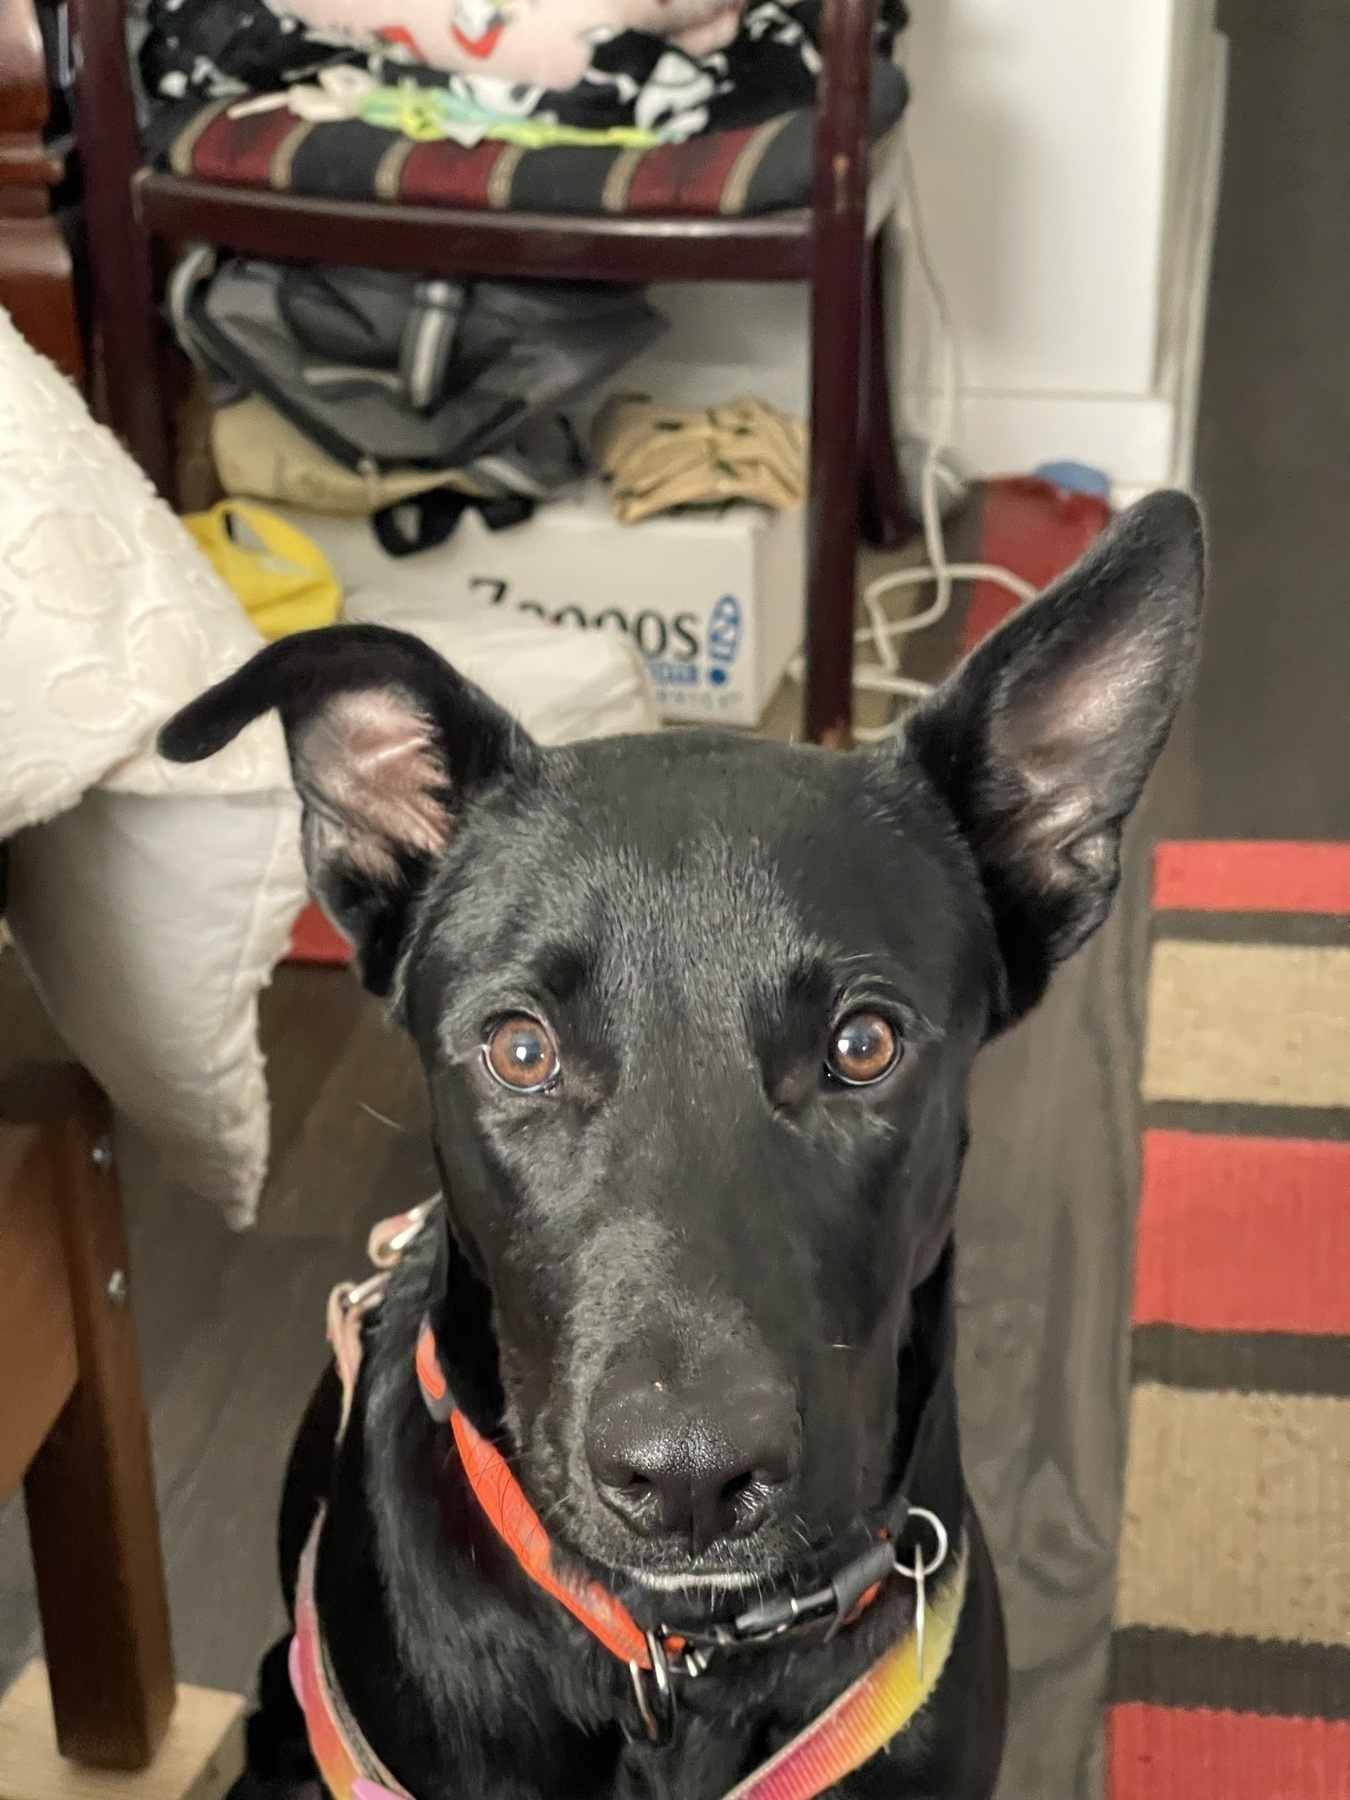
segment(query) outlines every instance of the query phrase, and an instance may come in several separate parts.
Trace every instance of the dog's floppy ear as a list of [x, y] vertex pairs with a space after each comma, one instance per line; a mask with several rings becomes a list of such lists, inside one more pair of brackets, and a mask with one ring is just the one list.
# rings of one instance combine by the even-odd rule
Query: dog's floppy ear
[[282, 716], [295, 784], [303, 804], [303, 846], [311, 890], [337, 926], [355, 943], [365, 983], [376, 993], [388, 993], [412, 905], [473, 795], [508, 772], [524, 773], [536, 753], [532, 742], [506, 713], [418, 638], [375, 625], [339, 625], [282, 638], [179, 712], [159, 732], [158, 751], [172, 762], [196, 762], [224, 748], [250, 721], [275, 708]]
[[1204, 574], [1201, 516], [1192, 500], [1177, 491], [1147, 497], [1122, 516], [1062, 578], [987, 638], [910, 720], [905, 742], [952, 812], [974, 854], [989, 899], [1008, 974], [1013, 1017], [1039, 1000], [1054, 965], [1075, 950], [1105, 918], [1118, 882], [1120, 833], [1163, 744], [1194, 669]]

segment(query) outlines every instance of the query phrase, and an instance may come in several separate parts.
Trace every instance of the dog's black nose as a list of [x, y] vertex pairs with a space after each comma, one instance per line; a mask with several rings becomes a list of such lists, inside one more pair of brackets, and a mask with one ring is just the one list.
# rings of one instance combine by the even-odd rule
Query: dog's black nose
[[602, 1500], [634, 1531], [643, 1537], [678, 1536], [687, 1539], [696, 1557], [718, 1538], [747, 1536], [763, 1522], [796, 1466], [800, 1431], [795, 1395], [786, 1383], [763, 1368], [710, 1367], [695, 1384], [662, 1381], [650, 1364], [628, 1363], [613, 1370], [602, 1382], [591, 1406], [585, 1441], [588, 1457]]

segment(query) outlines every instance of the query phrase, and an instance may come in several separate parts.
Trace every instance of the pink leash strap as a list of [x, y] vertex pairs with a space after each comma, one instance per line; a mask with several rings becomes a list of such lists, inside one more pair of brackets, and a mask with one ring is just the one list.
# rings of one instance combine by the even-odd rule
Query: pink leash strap
[[965, 1596], [968, 1561], [964, 1540], [951, 1574], [930, 1604], [925, 1642], [924, 1667], [919, 1668], [917, 1635], [910, 1630], [806, 1728], [724, 1797], [728, 1800], [814, 1800], [886, 1747], [913, 1719], [935, 1690], [950, 1653]]

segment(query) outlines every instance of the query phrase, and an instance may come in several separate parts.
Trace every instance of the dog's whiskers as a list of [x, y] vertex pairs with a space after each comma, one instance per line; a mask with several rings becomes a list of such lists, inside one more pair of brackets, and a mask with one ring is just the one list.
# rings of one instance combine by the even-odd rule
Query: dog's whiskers
[[540, 1512], [541, 1521], [547, 1524], [566, 1523], [569, 1515], [568, 1501], [566, 1496], [561, 1496], [550, 1503]]

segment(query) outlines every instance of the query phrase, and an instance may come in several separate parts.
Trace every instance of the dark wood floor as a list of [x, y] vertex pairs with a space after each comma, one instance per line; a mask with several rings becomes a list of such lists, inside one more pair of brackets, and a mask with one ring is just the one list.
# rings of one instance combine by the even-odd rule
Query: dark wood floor
[[[961, 1380], [968, 1460], [1000, 1566], [1011, 1626], [1016, 1711], [1003, 1792], [1007, 1800], [1085, 1800], [1099, 1791], [1096, 1708], [1104, 1677], [1124, 1443], [1125, 1331], [1139, 1134], [1135, 1098], [1146, 948], [1148, 849], [1159, 835], [1349, 836], [1350, 530], [1350, 238], [1344, 226], [1350, 170], [1350, 9], [1343, 0], [1229, 0], [1222, 22], [1233, 39], [1228, 138], [1202, 410], [1198, 477], [1212, 532], [1213, 582], [1202, 679], [1131, 832], [1122, 898], [1109, 925], [1057, 982], [1040, 1013], [983, 1057], [974, 1094], [975, 1132], [961, 1204]], [[276, 1109], [274, 1170], [256, 1234], [232, 1238], [202, 1204], [159, 1183], [142, 1148], [125, 1143], [122, 1156], [180, 1672], [191, 1680], [242, 1687], [281, 1619], [271, 1564], [274, 1503], [289, 1436], [324, 1357], [322, 1306], [331, 1282], [360, 1268], [367, 1223], [432, 1189], [417, 1077], [406, 1052], [343, 973], [282, 969], [263, 1006]], [[36, 1643], [19, 1516], [0, 1515], [0, 1686]], [[40, 1046], [43, 1030], [7, 959], [0, 959], [0, 1062]]]

